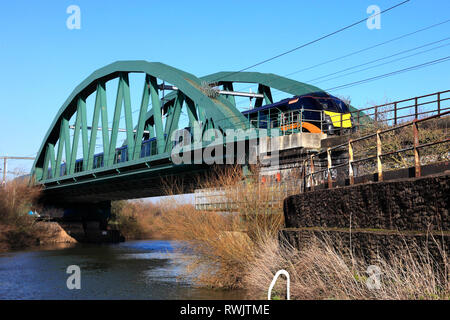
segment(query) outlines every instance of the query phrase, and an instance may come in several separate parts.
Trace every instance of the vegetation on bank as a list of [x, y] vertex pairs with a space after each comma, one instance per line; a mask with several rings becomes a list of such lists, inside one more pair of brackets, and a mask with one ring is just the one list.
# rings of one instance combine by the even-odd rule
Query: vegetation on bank
[[[381, 152], [388, 155], [383, 157], [383, 170], [393, 170], [415, 166], [414, 151], [406, 149], [413, 147], [414, 141], [413, 126], [409, 125], [382, 134], [380, 135], [381, 143]], [[418, 132], [419, 144], [431, 144], [420, 149], [420, 162], [422, 166], [427, 164], [450, 160], [450, 155], [447, 143], [433, 144], [437, 142], [445, 140], [448, 136], [448, 126], [446, 118], [435, 118], [417, 124]], [[380, 114], [378, 121], [374, 121], [367, 123], [351, 136], [353, 140], [373, 134], [379, 130], [382, 131], [392, 128], [392, 121], [386, 121], [386, 114]], [[359, 159], [373, 157], [377, 155], [377, 147], [376, 136], [353, 143], [354, 157]], [[358, 167], [361, 175], [367, 173], [375, 173], [377, 169], [374, 159], [371, 166], [368, 161], [363, 165]], [[405, 125], [408, 121], [399, 121], [398, 126]], [[402, 152], [395, 152], [400, 150], [405, 150]]]
[[127, 240], [156, 239], [165, 239], [166, 237], [161, 231], [163, 224], [161, 220], [161, 210], [159, 206], [151, 203], [140, 200], [131, 201], [122, 200], [118, 201], [113, 201], [111, 207], [111, 218], [109, 221], [109, 227], [112, 228], [118, 229]]
[[22, 180], [11, 180], [4, 186], [0, 188], [0, 251], [4, 251], [29, 247], [39, 244], [42, 240], [52, 236], [47, 227], [42, 224], [36, 223], [35, 218], [29, 215], [29, 211], [34, 210], [38, 199], [41, 193], [40, 187], [34, 186], [29, 186], [27, 182]]
[[[202, 187], [222, 187], [227, 197], [239, 203], [233, 214], [216, 212], [198, 211], [192, 205], [179, 203], [172, 199], [163, 201], [157, 205], [140, 202], [120, 202], [120, 208], [115, 213], [121, 227], [130, 236], [135, 235], [155, 234], [158, 238], [182, 240], [185, 246], [180, 250], [191, 253], [184, 255], [188, 265], [187, 271], [197, 282], [199, 286], [230, 289], [238, 288], [247, 289], [250, 298], [266, 299], [268, 288], [276, 272], [281, 269], [287, 270], [291, 277], [291, 298], [296, 299], [450, 299], [449, 271], [448, 258], [442, 249], [442, 261], [438, 262], [418, 248], [407, 247], [403, 252], [391, 252], [389, 258], [384, 259], [380, 257], [375, 263], [381, 269], [379, 290], [366, 284], [376, 281], [367, 273], [368, 263], [355, 257], [349, 248], [332, 243], [313, 239], [309, 248], [300, 251], [286, 244], [280, 245], [277, 233], [284, 225], [282, 212], [273, 208], [268, 201], [273, 191], [269, 185], [258, 185], [250, 180], [246, 184], [240, 170], [228, 168], [219, 172], [213, 177], [200, 183]], [[273, 291], [273, 297], [284, 297], [286, 285], [285, 280], [280, 277]], [[172, 194], [177, 192], [170, 187], [167, 193]], [[172, 182], [166, 185], [177, 185]]]

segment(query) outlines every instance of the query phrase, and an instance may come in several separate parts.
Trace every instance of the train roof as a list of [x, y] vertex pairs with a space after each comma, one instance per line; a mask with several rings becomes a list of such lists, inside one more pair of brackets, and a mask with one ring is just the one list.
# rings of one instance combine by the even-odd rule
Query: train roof
[[251, 113], [265, 110], [278, 107], [285, 104], [289, 101], [296, 98], [300, 98], [310, 96], [321, 98], [333, 98], [340, 99], [336, 97], [329, 94], [325, 92], [312, 92], [314, 93], [309, 93], [295, 96], [281, 100], [275, 103], [270, 104], [248, 110], [242, 112], [242, 114], [247, 114]]

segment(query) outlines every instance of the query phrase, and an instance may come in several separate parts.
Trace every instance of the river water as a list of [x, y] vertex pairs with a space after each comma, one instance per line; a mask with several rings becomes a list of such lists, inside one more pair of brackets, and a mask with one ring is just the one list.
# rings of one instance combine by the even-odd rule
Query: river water
[[[199, 288], [194, 287], [188, 278], [179, 276], [184, 275], [185, 263], [180, 254], [173, 251], [179, 244], [173, 241], [167, 241], [146, 240], [144, 241], [131, 241], [118, 244], [98, 245], [79, 244], [68, 247], [52, 247], [36, 250], [4, 253], [0, 254], [0, 299], [242, 299], [245, 294], [240, 291], [228, 291]], [[80, 267], [81, 275], [81, 289], [68, 290], [66, 282], [71, 275], [66, 272], [69, 265], [76, 265]]]

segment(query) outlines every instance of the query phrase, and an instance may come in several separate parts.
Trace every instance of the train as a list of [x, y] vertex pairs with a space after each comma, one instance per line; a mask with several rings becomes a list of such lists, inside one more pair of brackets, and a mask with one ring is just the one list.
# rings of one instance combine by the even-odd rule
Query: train
[[[354, 131], [353, 119], [348, 105], [341, 99], [323, 92], [317, 92], [303, 95], [299, 95], [266, 105], [242, 112], [243, 115], [256, 127], [262, 129], [269, 129], [278, 128], [281, 132], [286, 134], [295, 132], [326, 133], [332, 135], [339, 134], [350, 131]], [[156, 137], [142, 141], [140, 156], [142, 158], [157, 154]], [[113, 163], [116, 164], [128, 161], [128, 146], [125, 145], [115, 149], [114, 159]], [[93, 170], [104, 166], [104, 153], [99, 153], [94, 155], [93, 162]], [[174, 136], [179, 137], [173, 142], [173, 146], [181, 142], [186, 131], [190, 132], [190, 128], [188, 127], [178, 131]], [[75, 163], [74, 173], [83, 171], [83, 159], [78, 159]], [[67, 167], [64, 161], [60, 167], [60, 176], [67, 175]], [[53, 176], [50, 168], [48, 172], [48, 177]]]
[[[155, 137], [143, 141], [141, 147], [140, 157], [142, 158], [157, 154], [156, 138]], [[114, 164], [120, 163], [128, 161], [128, 147], [129, 146], [126, 145], [116, 148], [114, 156]], [[99, 153], [94, 155], [93, 160], [93, 170], [104, 166], [104, 153]], [[83, 171], [83, 163], [84, 159], [76, 159], [74, 170], [75, 173]], [[67, 175], [67, 167], [64, 161], [60, 166], [60, 176]], [[48, 174], [49, 177], [52, 177], [51, 169], [49, 169]]]
[[279, 128], [282, 133], [304, 132], [319, 133], [323, 132], [332, 135], [346, 133], [354, 130], [353, 119], [348, 104], [341, 99], [324, 92], [318, 92], [296, 96], [282, 100], [278, 102], [251, 109], [243, 112], [243, 115], [254, 125], [258, 128], [265, 129]]

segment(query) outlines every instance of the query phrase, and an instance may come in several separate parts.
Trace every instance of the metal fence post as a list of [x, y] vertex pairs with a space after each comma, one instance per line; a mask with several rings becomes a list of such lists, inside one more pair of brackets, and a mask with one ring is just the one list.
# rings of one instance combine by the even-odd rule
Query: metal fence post
[[358, 126], [358, 131], [360, 128], [360, 111], [358, 110], [357, 120]]
[[397, 125], [397, 102], [395, 102], [394, 105], [394, 125]]
[[376, 123], [378, 120], [378, 106], [375, 106], [374, 115], [374, 119]]
[[[3, 177], [2, 184], [6, 184], [7, 168], [7, 157], [5, 157], [4, 160], [3, 173]], [[45, 168], [43, 169], [48, 170], [48, 168]]]
[[418, 97], [415, 97], [415, 119], [418, 119]]
[[303, 162], [302, 170], [301, 174], [302, 182], [300, 188], [301, 189], [300, 192], [305, 192], [306, 186], [306, 160], [307, 162], [306, 158]]
[[348, 143], [348, 147], [349, 159], [348, 167], [349, 181], [350, 185], [352, 185], [354, 184], [354, 180], [353, 163], [354, 157], [352, 143], [352, 139], [350, 139]]
[[418, 148], [419, 144], [419, 138], [418, 125], [416, 119], [413, 122], [413, 126], [414, 146], [414, 150], [415, 170], [415, 177], [419, 177], [421, 176], [421, 172], [420, 157]]
[[441, 102], [440, 96], [440, 92], [438, 92], [437, 95], [438, 113], [439, 116], [441, 112], [441, 106], [440, 102]]
[[331, 172], [332, 163], [331, 154], [331, 150], [329, 147], [327, 150], [327, 164], [328, 182], [328, 187], [329, 189], [333, 188]]
[[310, 158], [310, 184], [311, 190], [314, 190], [314, 182], [313, 184], [314, 178], [313, 180], [314, 170], [315, 170], [314, 167], [313, 155], [311, 155]]
[[378, 181], [383, 181], [382, 163], [381, 158], [382, 151], [382, 147], [380, 133], [381, 130], [377, 130], [376, 136], [377, 142], [377, 165], [378, 177]]

